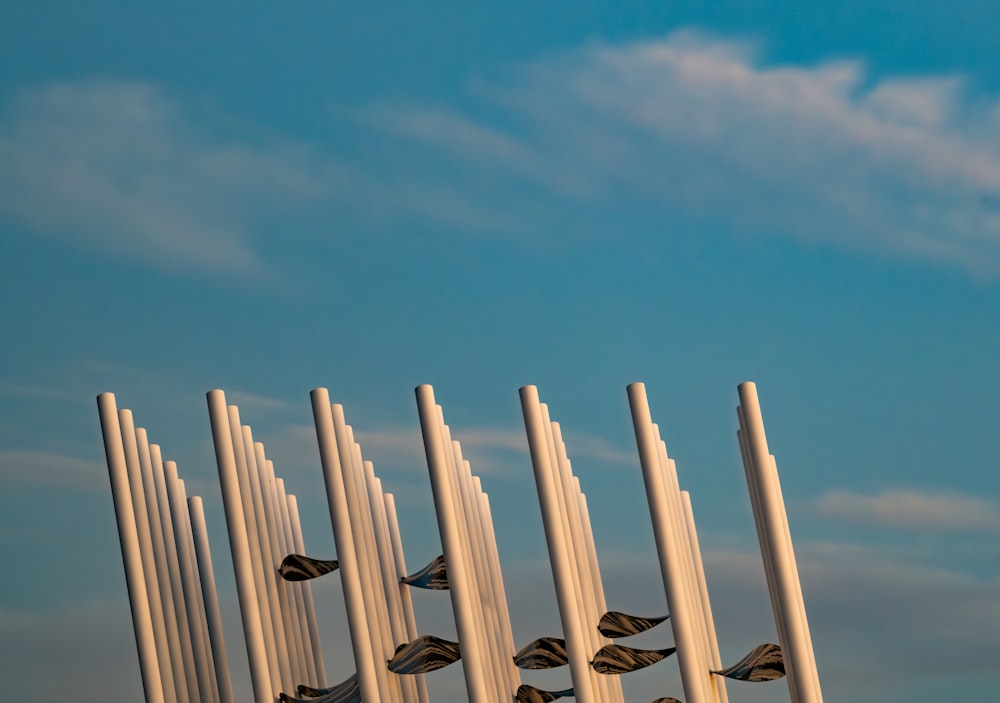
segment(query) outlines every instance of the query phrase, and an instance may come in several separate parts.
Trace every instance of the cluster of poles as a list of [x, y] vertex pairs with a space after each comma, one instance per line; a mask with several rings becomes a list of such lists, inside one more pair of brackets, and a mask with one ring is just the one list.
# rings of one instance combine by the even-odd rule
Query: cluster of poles
[[[586, 501], [561, 433], [532, 385], [520, 389], [521, 404], [563, 633], [515, 647], [488, 497], [448, 425], [429, 385], [416, 388], [417, 407], [443, 554], [415, 573], [407, 573], [394, 501], [364, 456], [340, 404], [332, 404], [326, 388], [312, 391], [311, 402], [337, 557], [334, 561], [306, 556], [295, 497], [287, 495], [270, 459], [220, 389], [208, 393], [208, 406], [255, 703], [429, 703], [425, 674], [461, 660], [469, 703], [546, 703], [571, 696], [582, 703], [625, 703], [620, 676], [676, 655], [686, 703], [729, 703], [725, 680], [768, 681], [787, 676], [791, 703], [823, 702], [774, 456], [769, 453], [754, 383], [739, 385], [738, 436], [780, 644], [763, 643], [734, 665], [722, 667], [689, 494], [679, 488], [676, 468], [651, 417], [644, 385], [636, 382], [627, 388], [639, 458], [669, 614], [645, 618], [608, 610]], [[98, 400], [146, 703], [232, 703], [233, 697], [201, 500], [186, 497], [175, 467], [134, 423], [130, 410], [117, 410], [114, 395], [105, 392]], [[339, 571], [356, 671], [343, 682], [327, 684], [309, 580]], [[458, 642], [417, 632], [411, 588], [449, 591]], [[670, 621], [675, 646], [641, 650], [616, 642]], [[569, 687], [551, 692], [521, 682], [521, 671], [565, 667], [569, 669]], [[680, 703], [678, 698], [662, 697], [653, 703]]]

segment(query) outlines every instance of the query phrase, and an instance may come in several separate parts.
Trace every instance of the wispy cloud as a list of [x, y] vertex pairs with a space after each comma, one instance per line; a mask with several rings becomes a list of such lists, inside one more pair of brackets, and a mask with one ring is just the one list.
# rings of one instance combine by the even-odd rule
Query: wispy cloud
[[684, 31], [660, 39], [616, 45], [596, 44], [518, 65], [499, 76], [479, 77], [463, 95], [435, 105], [381, 101], [340, 111], [369, 147], [353, 158], [334, 155], [334, 144], [220, 128], [220, 115], [206, 115], [152, 84], [95, 80], [44, 86], [8, 102], [0, 115], [0, 212], [51, 238], [163, 268], [217, 272], [260, 272], [266, 269], [261, 252], [273, 217], [326, 217], [333, 202], [365, 232], [402, 222], [433, 223], [436, 231], [505, 237], [519, 247], [569, 245], [587, 237], [652, 239], [672, 236], [664, 221], [707, 233], [784, 237], [864, 252], [934, 261], [990, 277], [1000, 273], [1000, 97], [974, 91], [961, 76], [876, 77], [861, 61], [836, 59], [813, 65], [775, 65], [750, 44]]
[[94, 491], [109, 489], [107, 468], [99, 462], [68, 455], [52, 452], [28, 450], [0, 450], [0, 484], [10, 487], [30, 485], [71, 490]]
[[142, 83], [90, 81], [54, 84], [26, 93], [7, 105], [0, 122], [0, 211], [25, 223], [41, 234], [85, 248], [143, 261], [159, 268], [264, 273], [264, 268], [251, 242], [257, 220], [263, 215], [321, 194], [326, 188], [324, 171], [311, 160], [309, 151], [291, 142], [264, 145], [212, 136], [193, 129], [181, 106], [152, 85]]
[[859, 494], [836, 489], [821, 496], [813, 503], [816, 514], [828, 519], [854, 523], [910, 530], [939, 530], [965, 532], [1000, 532], [1000, 507], [995, 502], [972, 496], [939, 492], [935, 493], [912, 490], [891, 490], [873, 495]]
[[[817, 65], [769, 65], [750, 45], [681, 31], [660, 40], [614, 46], [596, 45], [520, 66], [504, 79], [477, 83], [470, 111], [402, 105], [383, 109], [374, 124], [452, 159], [467, 183], [462, 191], [471, 200], [519, 205], [527, 226], [558, 202], [568, 213], [556, 218], [565, 226], [579, 206], [604, 215], [638, 211], [674, 221], [676, 216], [748, 235], [775, 234], [859, 250], [934, 260], [988, 275], [1000, 274], [1000, 212], [989, 205], [1000, 196], [1000, 100], [994, 95], [971, 94], [960, 77], [875, 78], [860, 61], [834, 60]], [[509, 174], [502, 186], [492, 179], [479, 191], [467, 172], [474, 167]]]

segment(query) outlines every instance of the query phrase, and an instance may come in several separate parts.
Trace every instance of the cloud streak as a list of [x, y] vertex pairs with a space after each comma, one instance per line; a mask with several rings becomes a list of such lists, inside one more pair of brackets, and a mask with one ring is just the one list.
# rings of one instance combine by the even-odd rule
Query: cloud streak
[[889, 490], [876, 495], [865, 495], [837, 489], [820, 496], [814, 503], [815, 512], [822, 517], [832, 520], [906, 530], [927, 530], [995, 533], [1000, 531], [1000, 508], [994, 502], [976, 497], [955, 494], [922, 492], [914, 490]]
[[[865, 253], [935, 262], [989, 278], [1000, 275], [1000, 98], [972, 91], [961, 76], [877, 77], [860, 61], [833, 60], [809, 66], [771, 64], [748, 44], [684, 30], [660, 39], [614, 45], [596, 44], [518, 65], [497, 76], [482, 78], [445, 104], [378, 102], [338, 111], [330, 141], [309, 143], [218, 128], [218, 115], [201, 115], [153, 84], [96, 80], [48, 85], [19, 95], [0, 114], [0, 212], [48, 238], [172, 271], [266, 273], [263, 251], [277, 217], [285, 234], [294, 218], [329, 219], [331, 203], [363, 233], [419, 223], [450, 234], [502, 237], [521, 249], [569, 245], [596, 238], [643, 243], [699, 231], [709, 236], [778, 237]], [[369, 146], [351, 161], [332, 154], [347, 131]], [[300, 239], [306, 247], [316, 244], [315, 233]]]
[[94, 80], [85, 82], [52, 84], [24, 94], [9, 104], [0, 121], [0, 211], [46, 236], [89, 250], [96, 250], [170, 270], [185, 269], [261, 274], [265, 269], [251, 240], [257, 220], [266, 214], [318, 196], [325, 188], [323, 171], [310, 161], [308, 152], [292, 144], [259, 145], [197, 133], [179, 105], [150, 84]]
[[[459, 111], [400, 106], [381, 111], [377, 125], [469, 167], [497, 169], [509, 175], [506, 189], [474, 191], [474, 181], [464, 190], [468, 198], [520, 204], [529, 217], [543, 208], [545, 196], [603, 212], [643, 211], [663, 222], [686, 220], [744, 235], [774, 234], [861, 251], [932, 260], [990, 276], [1000, 273], [1000, 212], [989, 205], [1000, 195], [1000, 101], [996, 96], [968, 94], [960, 77], [874, 78], [860, 61], [832, 61], [813, 66], [768, 65], [748, 45], [683, 31], [659, 40], [613, 46], [597, 45], [520, 66], [504, 80], [476, 84], [475, 97], [491, 116], [474, 119]], [[518, 183], [544, 189], [547, 195], [525, 196]]]

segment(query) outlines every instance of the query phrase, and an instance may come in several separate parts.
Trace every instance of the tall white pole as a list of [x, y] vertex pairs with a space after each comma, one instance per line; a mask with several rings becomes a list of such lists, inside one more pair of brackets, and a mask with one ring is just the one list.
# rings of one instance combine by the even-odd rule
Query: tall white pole
[[190, 516], [187, 509], [187, 499], [183, 483], [179, 478], [175, 462], [168, 461], [164, 463], [164, 473], [178, 553], [178, 558], [191, 632], [191, 647], [196, 666], [199, 700], [203, 703], [211, 703], [214, 697], [211, 667], [208, 657], [208, 644], [204, 638], [204, 618], [199, 597], [199, 582], [196, 557], [193, 553], [193, 543], [190, 530]]
[[[312, 650], [307, 630], [302, 582], [291, 582], [280, 580], [279, 588], [285, 589], [288, 593], [291, 616], [289, 621], [299, 656], [299, 665], [303, 679], [310, 686], [320, 686], [315, 668]], [[268, 487], [279, 528], [280, 541], [279, 552], [275, 557], [280, 561], [295, 551], [284, 481], [276, 478], [273, 473], [273, 464], [269, 459], [263, 462], [265, 483]]]
[[[372, 461], [364, 461], [363, 465], [365, 472], [364, 476], [369, 495], [370, 507], [374, 525], [374, 533], [381, 571], [381, 579], [392, 632], [393, 642], [397, 644], [409, 643], [396, 575], [395, 556], [388, 530], [385, 502], [380, 480], [375, 476]], [[416, 682], [412, 676], [398, 676], [405, 703], [417, 703], [418, 693]]]
[[[144, 432], [138, 436], [140, 448], [140, 457], [144, 462], [148, 452], [153, 485], [159, 510], [160, 528], [162, 535], [167, 562], [167, 570], [170, 576], [174, 610], [177, 617], [181, 642], [191, 642], [190, 622], [187, 617], [187, 606], [184, 593], [169, 501], [166, 489], [161, 451], [157, 444], [149, 444]], [[196, 681], [196, 670], [187, 668], [188, 681]], [[194, 667], [193, 655], [189, 658], [185, 655], [185, 667]]]
[[[294, 693], [296, 682], [293, 674], [295, 667], [294, 651], [290, 650], [285, 623], [288, 612], [287, 600], [285, 590], [279, 588], [278, 567], [281, 559], [273, 553], [276, 537], [273, 517], [266, 509], [252, 433], [250, 426], [242, 425], [240, 428], [250, 490], [250, 497], [256, 523], [258, 542], [260, 551], [263, 582], [267, 592], [267, 601], [270, 607], [276, 650], [283, 689]], [[230, 406], [231, 419], [236, 406]]]
[[[712, 613], [702, 557], [691, 505], [690, 493], [682, 490], [681, 495], [687, 527], [698, 590], [703, 607], [704, 616], [709, 640], [710, 663], [714, 671], [722, 668], [721, 658], [715, 626], [714, 617]], [[721, 703], [728, 703], [728, 693], [723, 678], [716, 676], [713, 681], [717, 688], [717, 693]]]
[[548, 550], [555, 583], [560, 617], [566, 642], [575, 697], [581, 703], [598, 703], [591, 672], [588, 642], [577, 601], [575, 582], [577, 577], [566, 549], [568, 539], [558, 507], [557, 485], [548, 435], [551, 428], [546, 426], [535, 385], [520, 388], [520, 398]]
[[293, 686], [288, 668], [287, 651], [279, 650], [279, 626], [276, 620], [276, 597], [272, 588], [268, 587], [268, 577], [261, 537], [262, 531], [257, 522], [264, 520], [256, 508], [251, 482], [249, 465], [238, 408], [230, 404], [227, 408], [232, 445], [236, 462], [238, 479], [257, 598], [265, 644], [268, 654], [271, 681], [274, 695]]
[[[419, 637], [409, 588], [406, 584], [400, 583], [399, 579], [407, 575], [404, 555], [394, 500], [394, 496], [389, 493], [383, 493], [384, 498], [388, 530], [397, 569], [395, 582], [399, 592], [408, 641], [412, 641]], [[428, 703], [428, 694], [424, 674], [418, 674], [414, 676], [417, 689], [418, 703]]]
[[176, 611], [160, 512], [151, 463], [147, 431], [143, 428], [134, 428], [141, 480], [148, 520], [154, 562], [164, 619], [165, 629], [178, 697], [179, 701], [197, 700], [198, 686], [194, 658], [190, 648], [182, 645], [182, 631], [187, 642], [190, 635], [185, 611]]
[[354, 548], [354, 541], [340, 459], [338, 449], [329, 394], [326, 388], [317, 388], [310, 393], [320, 455], [340, 569], [353, 651], [358, 674], [362, 700], [366, 703], [380, 703], [382, 699], [371, 637], [367, 622], [360, 571]]
[[[573, 569], [579, 576], [574, 582], [577, 606], [582, 621], [588, 652], [595, 653], [600, 647], [597, 625], [600, 617], [593, 596], [593, 579], [583, 545], [582, 527], [577, 510], [578, 502], [572, 479], [572, 470], [558, 423], [551, 420], [547, 405], [543, 403], [540, 407], [547, 430], [556, 496], [566, 538], [566, 552]], [[613, 695], [609, 687], [609, 677], [598, 674], [592, 667], [587, 667], [593, 688], [599, 700], [610, 701]]]
[[[319, 687], [327, 686], [327, 680], [316, 618], [315, 606], [310, 584], [306, 581], [302, 583], [302, 592], [305, 611], [305, 616], [317, 679], [315, 684]], [[297, 502], [295, 495], [288, 495], [286, 499], [291, 525], [295, 553], [306, 554]]]
[[272, 703], [276, 698], [273, 691], [259, 605], [255, 591], [255, 582], [241, 495], [232, 439], [224, 393], [220, 390], [212, 390], [207, 395], [208, 405], [232, 556], [236, 578], [238, 595], [250, 666], [252, 685], [255, 703]]
[[185, 524], [188, 518], [185, 502], [182, 509], [182, 498], [179, 487], [180, 483], [175, 462], [167, 461], [163, 463], [164, 481], [168, 500], [167, 504], [177, 552], [177, 563], [186, 610], [181, 614], [188, 622], [188, 640], [185, 647], [192, 660], [192, 680], [196, 687], [192, 699], [206, 703], [211, 703], [210, 682], [204, 662], [199, 660], [204, 654], [204, 644], [201, 640], [200, 618], [198, 609], [196, 576], [193, 572]]
[[448, 571], [451, 599], [457, 628], [469, 703], [497, 703], [497, 696], [489, 694], [483, 672], [483, 651], [479, 642], [473, 599], [475, 595], [471, 585], [467, 581], [468, 572], [460, 530], [459, 517], [456, 513], [454, 490], [449, 476], [448, 455], [450, 448], [446, 446], [441, 435], [438, 413], [431, 385], [421, 385], [415, 389], [419, 416], [439, 530]]
[[146, 589], [135, 514], [129, 486], [124, 449], [115, 398], [112, 393], [101, 393], [97, 398], [99, 413], [120, 542], [140, 667], [140, 674], [146, 703], [165, 703], [164, 692], [150, 613], [149, 599]]
[[789, 556], [793, 570], [793, 580], [797, 596], [797, 606], [800, 613], [800, 621], [803, 629], [809, 661], [808, 671], [811, 679], [811, 684], [816, 695], [821, 697], [821, 692], [812, 641], [806, 614], [804, 601], [802, 595], [800, 579], [794, 554], [784, 501], [774, 455], [770, 455], [771, 464], [770, 469], [773, 475], [777, 502], [781, 507], [779, 515], [782, 523], [781, 527], [786, 539], [785, 548]]
[[651, 418], [644, 383], [632, 383], [627, 389], [639, 456], [659, 560], [662, 578], [666, 594], [686, 703], [710, 703], [710, 672], [700, 668], [697, 634], [693, 608], [683, 577], [683, 556], [673, 535], [675, 523], [671, 515], [661, 470], [658, 442]]
[[202, 499], [198, 495], [188, 499], [196, 556], [207, 620], [220, 703], [234, 703], [234, 698], [217, 592]]
[[[343, 474], [344, 484], [355, 547], [358, 556], [364, 606], [368, 619], [373, 656], [378, 662], [387, 661], [393, 654], [393, 647], [381, 582], [381, 577], [376, 565], [378, 557], [374, 547], [370, 512], [367, 495], [363, 493], [360, 483], [360, 476], [363, 470], [360, 448], [356, 446], [351, 429], [346, 423], [342, 406], [334, 404], [331, 409]], [[387, 667], [380, 665], [376, 669], [383, 700], [397, 702], [402, 698], [397, 674], [388, 671]]]
[[[696, 581], [694, 556], [692, 554], [692, 541], [688, 532], [677, 474], [675, 462], [668, 456], [665, 443], [661, 439], [658, 426], [653, 423], [652, 430], [656, 438], [659, 450], [661, 475], [670, 517], [673, 522], [673, 526], [670, 532], [677, 552], [680, 556], [681, 569], [679, 577], [686, 593], [686, 601], [690, 606], [689, 616], [697, 645], [693, 655], [697, 660], [698, 671], [710, 672], [712, 668], [709, 641], [704, 603]], [[722, 695], [720, 689], [723, 685], [719, 677], [709, 675], [703, 681], [706, 688], [706, 695], [713, 701], [721, 701]]]
[[128, 478], [137, 527], [155, 640], [158, 659], [163, 680], [164, 693], [168, 701], [186, 702], [186, 683], [181, 669], [174, 671], [171, 659], [161, 596], [153, 550], [149, 518], [144, 495], [132, 411], [121, 408], [119, 415]]
[[485, 589], [485, 577], [481, 569], [482, 558], [476, 537], [476, 518], [470, 510], [467, 498], [467, 479], [466, 463], [461, 453], [460, 443], [450, 438], [450, 429], [443, 423], [443, 412], [438, 405], [442, 420], [442, 432], [448, 439], [445, 445], [450, 445], [451, 449], [450, 465], [456, 500], [456, 510], [460, 516], [469, 580], [475, 594], [473, 601], [480, 643], [483, 648], [483, 656], [484, 672], [489, 690], [505, 698], [512, 696], [514, 692], [508, 692], [503, 672], [498, 666], [499, 655], [492, 625], [488, 620], [486, 604], [490, 602]]
[[[743, 462], [754, 519], [754, 523], [760, 547], [769, 597], [774, 617], [776, 630], [780, 643], [787, 641], [787, 633], [776, 593], [772, 586], [774, 582], [773, 571], [774, 567], [771, 561], [771, 551], [767, 544], [767, 535], [760, 521], [757, 517], [759, 513], [759, 491], [746, 437], [746, 426], [741, 407], [737, 407], [738, 424], [740, 428], [737, 433], [737, 437]], [[793, 703], [797, 703], [793, 686], [790, 697]]]
[[783, 529], [783, 506], [779, 504], [776, 479], [767, 444], [755, 383], [747, 382], [739, 385], [738, 390], [747, 432], [747, 444], [758, 487], [760, 512], [758, 518], [767, 537], [767, 545], [761, 547], [769, 550], [773, 566], [772, 583], [785, 625], [787, 640], [781, 643], [791, 693], [798, 703], [822, 703], [822, 697], [813, 682], [818, 680], [813, 669], [806, 631], [804, 612], [799, 606], [801, 591], [796, 586], [794, 556], [788, 548], [789, 538]]

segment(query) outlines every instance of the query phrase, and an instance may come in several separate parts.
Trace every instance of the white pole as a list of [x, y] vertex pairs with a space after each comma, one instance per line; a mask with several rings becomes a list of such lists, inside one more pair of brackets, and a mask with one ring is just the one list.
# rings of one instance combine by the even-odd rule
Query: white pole
[[[393, 643], [397, 646], [409, 641], [401, 605], [396, 577], [395, 557], [388, 533], [385, 504], [380, 481], [374, 474], [372, 461], [363, 461], [365, 483], [368, 489], [370, 508], [374, 523], [374, 534], [381, 572], [381, 581], [389, 614]], [[398, 676], [405, 703], [417, 703], [417, 686], [412, 676]]]
[[443, 443], [432, 387], [422, 384], [415, 389], [419, 416], [440, 535], [449, 577], [450, 594], [457, 627], [464, 674], [470, 703], [496, 703], [496, 696], [489, 695], [483, 673], [482, 651], [479, 641], [472, 600], [474, 596], [472, 585], [467, 582], [467, 570], [452, 485], [449, 478], [448, 457], [449, 448]]
[[360, 448], [356, 446], [351, 429], [346, 423], [341, 404], [334, 404], [331, 409], [341, 463], [352, 532], [359, 561], [359, 573], [363, 589], [364, 605], [370, 629], [373, 655], [380, 665], [376, 669], [384, 700], [400, 702], [401, 692], [398, 677], [380, 663], [390, 659], [394, 651], [381, 584], [381, 577], [376, 567], [378, 556], [374, 548], [371, 514], [367, 499], [360, 484], [360, 477], [363, 470]]
[[[507, 692], [506, 677], [499, 665], [499, 653], [494, 631], [487, 614], [487, 604], [491, 602], [486, 590], [485, 575], [482, 571], [482, 557], [476, 535], [477, 517], [472, 513], [467, 494], [469, 485], [467, 463], [462, 456], [460, 444], [457, 440], [450, 440], [452, 455], [451, 469], [456, 493], [456, 509], [461, 517], [463, 537], [466, 549], [468, 575], [475, 592], [474, 605], [476, 612], [476, 619], [479, 629], [480, 642], [484, 649], [484, 671], [490, 690], [505, 698], [513, 695], [513, 691]], [[450, 439], [450, 430], [443, 422], [443, 410], [442, 415], [442, 430]]]
[[175, 600], [173, 595], [160, 513], [152, 471], [147, 433], [144, 428], [134, 428], [143, 496], [147, 513], [155, 572], [161, 600], [166, 635], [178, 699], [181, 703], [197, 699], [198, 689], [194, 659], [190, 649], [182, 646], [181, 634], [182, 628], [188, 641], [186, 614], [175, 611]]
[[[775, 622], [776, 632], [780, 643], [787, 641], [787, 633], [776, 594], [772, 585], [774, 581], [770, 549], [767, 545], [767, 535], [761, 523], [757, 517], [759, 513], [759, 492], [746, 438], [746, 427], [742, 409], [738, 407], [737, 412], [739, 427], [737, 437], [740, 449], [750, 496], [751, 507], [754, 515], [754, 523], [760, 547], [769, 597]], [[793, 703], [797, 703], [793, 686], [790, 697]]]
[[366, 703], [381, 703], [379, 679], [373, 655], [374, 650], [367, 622], [359, 566], [355, 552], [351, 523], [329, 396], [327, 389], [319, 387], [310, 393], [319, 449], [342, 581], [352, 646], [355, 659], [362, 699]]
[[555, 583], [560, 617], [566, 642], [575, 697], [581, 703], [596, 703], [588, 649], [588, 640], [576, 600], [575, 573], [566, 547], [568, 540], [558, 508], [558, 498], [552, 454], [548, 435], [551, 428], [546, 426], [535, 386], [523, 386], [519, 392], [548, 550]]
[[[494, 582], [498, 593], [497, 604], [500, 615], [500, 620], [503, 630], [504, 646], [503, 650], [506, 658], [512, 662], [516, 651], [513, 638], [508, 605], [503, 578], [488, 495], [481, 490], [478, 477], [474, 477], [481, 506], [485, 529], [485, 533], [488, 539], [489, 557], [492, 563], [492, 571], [494, 575]], [[519, 669], [512, 665], [513, 672], [512, 685], [515, 691], [520, 684], [520, 678]]]
[[[396, 571], [395, 583], [399, 591], [407, 637], [407, 641], [412, 641], [419, 637], [414, 614], [411, 595], [407, 585], [400, 583], [399, 579], [407, 575], [404, 555], [393, 494], [383, 493], [389, 534], [395, 559]], [[413, 677], [417, 687], [418, 703], [428, 703], [428, 695], [424, 674], [418, 674]]]
[[[291, 582], [280, 580], [279, 587], [288, 591], [291, 613], [290, 622], [300, 658], [299, 666], [307, 684], [315, 687], [320, 685], [315, 667], [313, 654], [305, 621], [306, 617], [302, 586], [304, 582]], [[273, 473], [273, 462], [267, 459], [263, 464], [265, 473], [265, 484], [269, 486], [272, 503], [279, 526], [280, 544], [276, 558], [280, 560], [295, 551], [284, 481], [276, 478]]]
[[140, 674], [146, 703], [165, 703], [164, 694], [151, 619], [148, 595], [145, 589], [145, 581], [135, 515], [128, 480], [125, 456], [115, 397], [112, 393], [103, 393], [97, 396], [97, 401], [120, 543], [140, 667]]
[[[572, 479], [572, 469], [561, 434], [560, 425], [552, 421], [546, 404], [542, 404], [541, 409], [547, 429], [553, 460], [552, 466], [559, 508], [567, 541], [566, 549], [574, 572], [581, 576], [574, 582], [578, 611], [582, 619], [588, 650], [592, 654], [597, 652], [600, 646], [597, 624], [600, 618], [593, 595], [593, 578], [583, 546], [582, 526], [577, 510], [578, 502]], [[609, 677], [598, 674], [592, 667], [588, 667], [593, 687], [600, 701], [610, 701], [613, 695], [609, 687]]]
[[163, 680], [164, 693], [167, 700], [182, 703], [187, 699], [179, 697], [186, 693], [186, 683], [180, 670], [174, 671], [171, 660], [163, 608], [163, 600], [161, 596], [152, 544], [149, 516], [147, 511], [139, 464], [138, 453], [133, 419], [131, 410], [123, 409], [118, 411], [125, 454], [125, 459], [139, 539], [147, 592], [149, 596], [150, 609], [158, 659]]
[[261, 481], [261, 471], [257, 462], [257, 456], [251, 428], [243, 424], [241, 431], [253, 507], [257, 525], [261, 554], [263, 575], [268, 595], [268, 601], [271, 608], [276, 648], [284, 689], [294, 694], [296, 682], [294, 674], [297, 664], [294, 649], [290, 647], [286, 622], [289, 612], [286, 591], [281, 587], [278, 571], [281, 558], [275, 554], [277, 536], [273, 513], [269, 512], [264, 501], [265, 494]]
[[811, 683], [816, 695], [821, 697], [821, 692], [811, 635], [808, 624], [799, 575], [793, 549], [781, 487], [774, 455], [770, 455], [770, 469], [773, 474], [776, 492], [777, 504], [781, 507], [779, 515], [781, 519], [782, 530], [786, 538], [785, 548], [789, 555], [793, 571], [793, 579], [797, 596], [797, 604], [800, 614], [802, 626], [806, 642], [806, 648], [809, 658], [809, 665], [808, 670], [811, 675]]
[[675, 462], [668, 456], [665, 443], [661, 440], [658, 426], [653, 423], [652, 430], [659, 446], [661, 476], [673, 526], [671, 533], [676, 548], [681, 560], [681, 571], [679, 575], [686, 593], [686, 601], [690, 607], [689, 615], [697, 645], [695, 653], [698, 670], [706, 672], [707, 678], [703, 680], [706, 690], [706, 695], [713, 701], [721, 701], [718, 677], [709, 675], [712, 668], [704, 604], [696, 581], [692, 542], [688, 533]]
[[512, 681], [510, 671], [513, 667], [512, 659], [505, 660], [501, 645], [500, 623], [497, 616], [496, 597], [492, 580], [488, 571], [485, 543], [482, 532], [483, 528], [479, 503], [474, 493], [475, 489], [472, 479], [470, 462], [463, 458], [459, 442], [453, 440], [456, 476], [461, 497], [462, 510], [465, 516], [470, 548], [473, 555], [472, 563], [479, 597], [481, 623], [490, 654], [490, 663], [496, 688], [506, 700], [512, 699], [516, 689], [511, 687]]
[[639, 456], [661, 570], [661, 576], [665, 589], [686, 703], [710, 703], [710, 673], [700, 667], [696, 624], [683, 575], [683, 556], [672, 534], [675, 522], [672, 518], [660, 466], [658, 442], [651, 418], [644, 383], [632, 383], [627, 389]]
[[270, 671], [259, 607], [255, 590], [253, 567], [241, 497], [232, 437], [224, 393], [220, 390], [212, 390], [207, 395], [208, 404], [221, 487], [243, 625], [247, 648], [255, 703], [272, 703], [275, 699], [270, 676]]
[[794, 555], [787, 549], [789, 538], [782, 530], [781, 513], [784, 507], [778, 504], [778, 495], [755, 384], [748, 382], [739, 385], [738, 390], [747, 432], [747, 443], [758, 486], [760, 503], [760, 519], [767, 537], [767, 547], [771, 552], [774, 586], [782, 618], [787, 629], [787, 641], [781, 643], [791, 694], [801, 703], [821, 703], [823, 697], [812, 685], [817, 678], [812, 668], [804, 615], [798, 604], [801, 594], [795, 583]]
[[[720, 670], [722, 666], [716, 630], [709, 597], [700, 547], [693, 515], [690, 494], [686, 491], [682, 491], [681, 495], [688, 534], [698, 588], [700, 594], [709, 641], [710, 664], [713, 670]], [[713, 676], [713, 682], [717, 687], [717, 694], [721, 703], [728, 703], [728, 694], [723, 677]]]
[[197, 562], [205, 608], [218, 688], [220, 703], [234, 703], [234, 699], [218, 599], [202, 500], [198, 495], [188, 499]]
[[[272, 567], [264, 548], [262, 536], [266, 530], [260, 524], [264, 519], [256, 503], [251, 474], [251, 456], [247, 452], [238, 407], [230, 404], [227, 409], [233, 448], [238, 470], [240, 490], [257, 593], [269, 663], [271, 667], [271, 679], [274, 695], [293, 686], [287, 660], [287, 649], [282, 647], [283, 639], [280, 635], [280, 621], [277, 614], [276, 594], [268, 572]], [[256, 495], [259, 500], [259, 490]]]
[[[180, 630], [179, 635], [182, 642], [191, 642], [190, 622], [187, 617], [187, 605], [184, 593], [178, 556], [178, 549], [175, 539], [168, 495], [166, 489], [161, 451], [159, 445], [147, 443], [144, 431], [140, 443], [140, 458], [145, 461], [146, 450], [142, 445], [148, 446], [148, 455], [151, 467], [152, 480], [159, 509], [161, 529], [167, 560], [167, 569], [170, 575], [174, 607]], [[189, 681], [197, 681], [196, 669], [188, 674]], [[189, 666], [194, 666], [193, 655]]]
[[[460, 576], [468, 587], [473, 622], [476, 628], [478, 655], [475, 661], [482, 670], [481, 674], [488, 694], [493, 698], [501, 695], [493, 667], [492, 651], [485, 627], [481, 596], [475, 570], [475, 556], [470, 545], [468, 526], [464, 513], [461, 490], [459, 483], [454, 445], [449, 428], [444, 420], [442, 405], [436, 405], [436, 414], [441, 441], [445, 453], [446, 471], [452, 503], [451, 509], [456, 517], [457, 532], [461, 546], [464, 571]], [[449, 569], [449, 581], [452, 574]]]
[[[599, 613], [598, 618], [606, 612], [607, 608], [602, 579], [588, 510], [586, 497], [579, 486], [579, 479], [574, 476], [574, 483], [579, 506], [583, 535], [586, 541], [585, 547], [591, 570], [596, 601]], [[607, 685], [612, 702], [623, 703], [624, 697], [620, 676], [608, 677]], [[602, 636], [595, 626], [594, 631], [598, 634], [597, 642], [599, 647], [609, 643], [609, 639]]]
[[165, 461], [163, 467], [165, 484], [178, 559], [178, 564], [186, 608], [185, 616], [189, 623], [190, 649], [196, 671], [194, 679], [197, 684], [197, 699], [205, 703], [210, 703], [212, 699], [210, 674], [207, 660], [205, 643], [202, 639], [202, 632], [197, 593], [198, 589], [197, 576], [193, 569], [195, 562], [191, 553], [188, 534], [189, 517], [175, 462]]
[[[316, 685], [323, 688], [327, 685], [327, 680], [316, 618], [315, 606], [310, 584], [306, 581], [302, 583], [302, 593], [312, 655], [317, 678]], [[306, 554], [296, 497], [292, 495], [287, 495], [287, 502], [295, 552], [301, 554]]]

